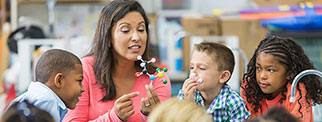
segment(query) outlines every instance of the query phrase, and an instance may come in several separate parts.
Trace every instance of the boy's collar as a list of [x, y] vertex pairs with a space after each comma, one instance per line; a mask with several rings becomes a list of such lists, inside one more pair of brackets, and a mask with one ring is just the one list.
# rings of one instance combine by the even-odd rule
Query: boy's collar
[[67, 108], [65, 104], [64, 103], [54, 91], [46, 84], [39, 82], [31, 82], [31, 84], [36, 85], [38, 85], [46, 89], [51, 93], [53, 94], [53, 97], [54, 95], [57, 100], [58, 106], [63, 110], [67, 110]]
[[[227, 94], [228, 96], [227, 91], [229, 91], [229, 86], [227, 85], [223, 85], [222, 89], [221, 90], [214, 100], [212, 102], [207, 111], [209, 111], [209, 110], [213, 112], [213, 111], [217, 109], [221, 109], [226, 107], [226, 104]], [[196, 98], [195, 98], [197, 103], [198, 103], [203, 107], [205, 108], [204, 100], [203, 100], [202, 96], [199, 91], [197, 92], [195, 92], [195, 94]]]

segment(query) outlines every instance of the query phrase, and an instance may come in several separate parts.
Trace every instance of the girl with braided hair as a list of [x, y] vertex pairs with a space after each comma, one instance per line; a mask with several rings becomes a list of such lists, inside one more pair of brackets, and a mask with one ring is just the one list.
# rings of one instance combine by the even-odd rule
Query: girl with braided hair
[[244, 74], [243, 81], [241, 87], [241, 95], [245, 101], [248, 109], [251, 113], [251, 117], [259, 116], [265, 113], [270, 108], [274, 106], [284, 106], [289, 112], [302, 121], [309, 122], [313, 122], [312, 105], [318, 104], [322, 104], [322, 84], [317, 76], [309, 75], [302, 78], [297, 86], [296, 97], [296, 102], [293, 103], [289, 102], [291, 90], [291, 85], [293, 80], [297, 74], [304, 70], [310, 69], [314, 69], [314, 67], [300, 45], [290, 38], [283, 38], [274, 36], [270, 36], [261, 41], [249, 63], [247, 67], [247, 73]]

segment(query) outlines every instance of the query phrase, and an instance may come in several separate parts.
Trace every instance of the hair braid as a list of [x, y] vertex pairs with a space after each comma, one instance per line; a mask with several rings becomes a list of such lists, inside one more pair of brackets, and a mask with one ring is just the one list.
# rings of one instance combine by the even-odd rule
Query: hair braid
[[[276, 56], [281, 64], [285, 65], [286, 68], [290, 75], [290, 79], [292, 79], [287, 82], [291, 84], [296, 75], [302, 71], [308, 69], [314, 69], [314, 67], [305, 53], [301, 46], [293, 40], [289, 38], [284, 38], [273, 36], [269, 36], [260, 42], [255, 52], [248, 65], [247, 64], [247, 69], [248, 69], [243, 78], [243, 82], [245, 85], [241, 87], [244, 89], [245, 94], [247, 98], [246, 101], [253, 104], [253, 108], [257, 113], [259, 108], [261, 109], [260, 101], [264, 98], [265, 94], [261, 90], [258, 85], [256, 79], [256, 59], [259, 53], [262, 52]], [[303, 77], [299, 82], [304, 83], [307, 92], [305, 95], [306, 102], [311, 106], [311, 99], [313, 102], [313, 104], [322, 104], [322, 85], [317, 76], [308, 75], [310, 76]], [[286, 95], [287, 89], [285, 84], [282, 91], [281, 90], [282, 97], [279, 101], [280, 103], [286, 99]], [[301, 110], [302, 106], [299, 101], [302, 99], [302, 94], [298, 84], [297, 89], [300, 93], [300, 99], [297, 100], [300, 105], [299, 111], [303, 117]]]

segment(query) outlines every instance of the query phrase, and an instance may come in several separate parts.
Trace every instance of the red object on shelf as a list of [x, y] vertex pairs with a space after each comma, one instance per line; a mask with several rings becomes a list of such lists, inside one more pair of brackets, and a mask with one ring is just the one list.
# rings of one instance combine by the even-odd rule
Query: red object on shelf
[[15, 84], [11, 84], [9, 90], [8, 88], [7, 96], [5, 100], [5, 108], [8, 106], [11, 101], [17, 97], [17, 95], [15, 89]]

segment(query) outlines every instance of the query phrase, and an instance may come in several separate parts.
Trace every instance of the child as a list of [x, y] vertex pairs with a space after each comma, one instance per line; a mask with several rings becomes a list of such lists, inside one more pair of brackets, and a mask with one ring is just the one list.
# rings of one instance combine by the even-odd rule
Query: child
[[243, 100], [236, 92], [232, 91], [226, 83], [230, 78], [232, 74], [235, 65], [233, 53], [230, 49], [223, 45], [210, 42], [203, 42], [199, 44], [196, 44], [192, 56], [190, 64], [190, 72], [195, 74], [195, 78], [189, 78], [185, 81], [181, 90], [179, 91], [178, 98], [193, 101], [200, 105], [207, 110], [207, 112], [213, 115], [214, 121], [242, 121], [247, 119], [250, 114], [246, 109], [246, 105]]
[[246, 121], [249, 122], [300, 122], [299, 119], [298, 119], [288, 112], [284, 107], [280, 106], [281, 107], [273, 107], [268, 110], [265, 114], [259, 117], [257, 117], [253, 119]]
[[171, 98], [167, 100], [156, 106], [156, 108], [154, 108], [148, 118], [148, 122], [211, 122], [213, 121], [211, 115], [210, 115], [203, 109], [199, 106], [189, 101], [179, 100], [175, 98]]
[[39, 59], [35, 69], [35, 77], [36, 81], [31, 83], [26, 93], [22, 94], [10, 103], [21, 102], [27, 100], [32, 104], [48, 112], [52, 115], [56, 122], [61, 121], [67, 112], [67, 108], [74, 109], [78, 101], [78, 98], [84, 90], [82, 85], [83, 75], [82, 65], [78, 57], [71, 53], [63, 50], [56, 49], [52, 49], [45, 52]]
[[296, 89], [296, 102], [292, 103], [288, 101], [290, 100], [291, 86], [292, 82], [295, 76], [302, 71], [308, 69], [314, 69], [314, 67], [304, 52], [301, 46], [297, 44], [294, 40], [287, 38], [282, 38], [274, 36], [270, 36], [261, 41], [248, 65], [248, 70], [244, 76], [241, 91], [241, 96], [245, 99], [248, 110], [250, 110], [252, 117], [260, 116], [264, 113], [271, 107], [277, 105], [281, 105], [285, 107], [287, 111], [304, 122], [313, 122], [312, 107], [312, 100], [313, 104], [322, 102], [322, 86], [318, 78], [318, 77], [310, 75], [303, 77], [299, 82]]
[[0, 122], [55, 122], [54, 118], [47, 112], [38, 108], [27, 101], [21, 101], [23, 102], [18, 103], [20, 102], [13, 103], [8, 109], [2, 116]]

